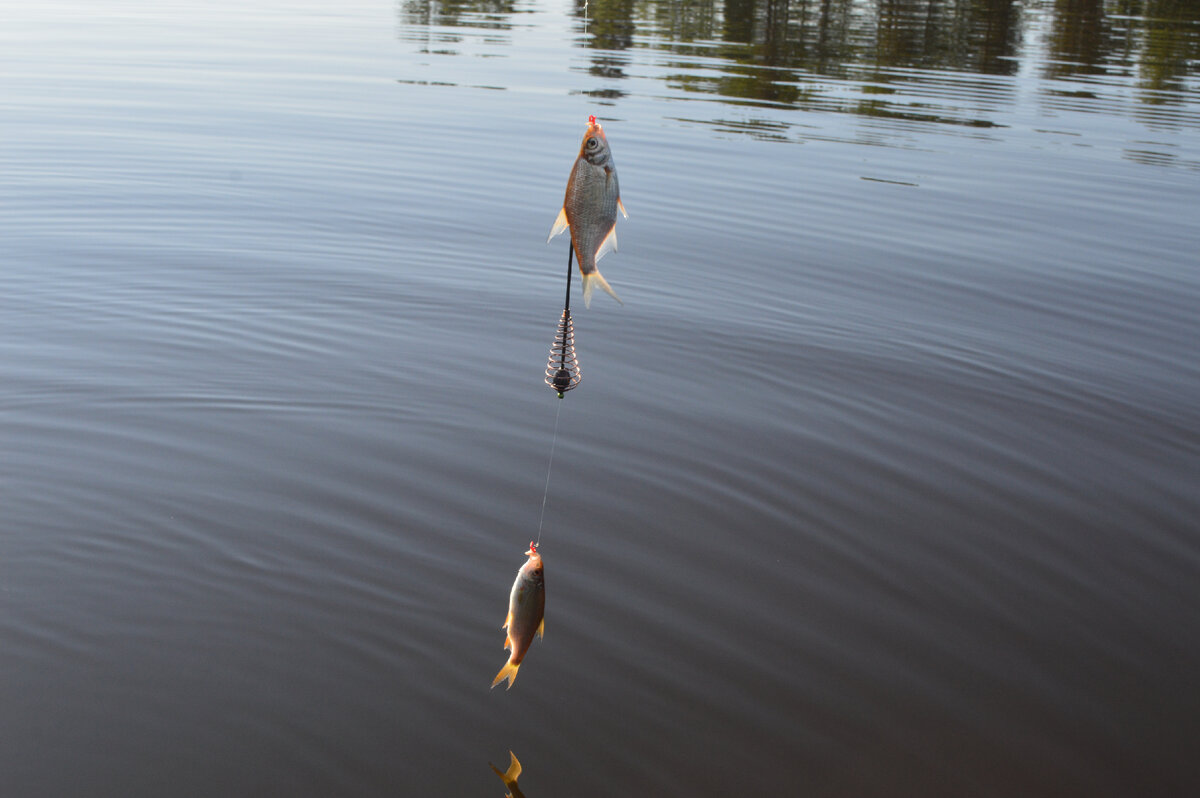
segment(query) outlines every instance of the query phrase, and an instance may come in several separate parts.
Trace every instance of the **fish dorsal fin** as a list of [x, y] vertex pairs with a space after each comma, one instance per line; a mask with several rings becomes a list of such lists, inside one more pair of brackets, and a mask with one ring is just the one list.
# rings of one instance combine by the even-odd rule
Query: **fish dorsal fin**
[[616, 228], [615, 223], [601, 243], [595, 255], [595, 261], [597, 262], [606, 254], [610, 251], [617, 251], [617, 243]]
[[569, 224], [564, 207], [559, 213], [551, 230], [547, 240], [548, 242], [568, 228]]
[[624, 218], [628, 219], [628, 214], [623, 204], [622, 200], [618, 196], [617, 205], [619, 210]]
[[544, 617], [539, 625], [538, 632], [539, 637], [544, 637]]

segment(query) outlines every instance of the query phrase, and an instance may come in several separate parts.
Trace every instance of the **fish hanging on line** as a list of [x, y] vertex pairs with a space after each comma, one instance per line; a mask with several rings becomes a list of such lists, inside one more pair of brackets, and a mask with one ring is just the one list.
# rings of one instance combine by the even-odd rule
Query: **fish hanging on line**
[[501, 669], [492, 683], [493, 688], [507, 677], [509, 690], [515, 681], [519, 666], [529, 649], [535, 633], [541, 637], [544, 633], [544, 610], [545, 600], [543, 562], [535, 543], [531, 542], [527, 553], [528, 559], [519, 570], [511, 589], [508, 615], [502, 628], [508, 630], [504, 647], [510, 651], [510, 658]]
[[616, 216], [618, 209], [624, 217], [628, 217], [620, 197], [617, 173], [608, 142], [600, 124], [591, 116], [576, 160], [569, 176], [563, 205], [547, 240], [552, 239], [569, 227], [572, 244], [581, 274], [585, 306], [590, 307], [591, 295], [596, 283], [621, 304], [621, 300], [598, 270], [596, 264], [608, 251], [617, 251]]
[[514, 753], [510, 750], [511, 763], [507, 771], [503, 772], [489, 762], [491, 768], [498, 775], [510, 792], [508, 793], [507, 798], [524, 798], [523, 794], [517, 786], [517, 781], [522, 771], [522, 767]]

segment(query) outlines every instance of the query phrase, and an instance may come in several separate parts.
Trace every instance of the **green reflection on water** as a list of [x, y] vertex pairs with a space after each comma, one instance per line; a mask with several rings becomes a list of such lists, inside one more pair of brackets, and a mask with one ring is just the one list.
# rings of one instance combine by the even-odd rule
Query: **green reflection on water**
[[[995, 126], [989, 112], [1012, 101], [1013, 78], [1030, 57], [1047, 83], [1038, 90], [1045, 108], [1112, 112], [1101, 99], [1107, 82], [1129, 80], [1142, 107], [1182, 106], [1194, 100], [1196, 88], [1188, 84], [1200, 65], [1200, 3], [1193, 0], [722, 0], [573, 0], [576, 44], [588, 50], [590, 85], [580, 91], [605, 103], [625, 96], [634, 50], [651, 50], [664, 57], [665, 70], [655, 76], [681, 98], [704, 94], [730, 105], [803, 108], [977, 128]], [[514, 15], [532, 8], [505, 2], [406, 0], [401, 5], [401, 24], [455, 27], [506, 28]], [[1150, 124], [1173, 124], [1149, 109], [1138, 117]], [[828, 78], [846, 82], [831, 92]]]
[[744, 63], [794, 68], [825, 75], [843, 76], [851, 65], [947, 68], [1005, 75], [1016, 69], [1011, 59], [1019, 43], [1020, 4], [1012, 0], [725, 0], [719, 11], [711, 4], [681, 4], [673, 2], [647, 2], [648, 18], [657, 33], [676, 43], [715, 39], [739, 47], [724, 47], [722, 55]]
[[512, 27], [509, 17], [516, 13], [516, 4], [510, 0], [404, 0], [400, 5], [400, 15], [402, 23], [410, 25], [421, 25], [453, 27], [490, 28], [506, 31]]
[[[1189, 64], [1200, 63], [1200, 33], [1196, 30], [1200, 22], [1200, 3], [1181, 0], [1153, 0], [1145, 4], [1145, 43], [1138, 61], [1139, 86], [1145, 90], [1143, 101], [1155, 104], [1180, 103], [1179, 95], [1169, 96], [1162, 92], [1182, 93], [1185, 88], [1184, 79], [1189, 73]], [[1128, 2], [1130, 6], [1142, 6], [1142, 3]]]

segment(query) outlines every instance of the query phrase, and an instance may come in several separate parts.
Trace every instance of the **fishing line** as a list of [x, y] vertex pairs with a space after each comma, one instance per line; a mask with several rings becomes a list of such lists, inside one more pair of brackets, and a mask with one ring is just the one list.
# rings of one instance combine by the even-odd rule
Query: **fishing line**
[[539, 521], [537, 540], [535, 546], [539, 544], [542, 530], [548, 494], [548, 488], [550, 480], [555, 449], [562, 404], [560, 399], [556, 413], [554, 430], [547, 472], [542, 506]]

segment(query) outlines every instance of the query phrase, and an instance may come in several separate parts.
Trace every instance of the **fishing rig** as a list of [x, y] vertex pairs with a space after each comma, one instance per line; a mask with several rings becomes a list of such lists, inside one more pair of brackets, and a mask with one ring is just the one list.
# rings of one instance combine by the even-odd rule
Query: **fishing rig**
[[[558, 398], [562, 399], [566, 392], [578, 386], [582, 379], [582, 374], [574, 344], [574, 330], [570, 307], [571, 283], [574, 248], [573, 237], [568, 242], [568, 257], [564, 306], [551, 347], [545, 373], [545, 383], [556, 391]], [[589, 126], [596, 124], [596, 117], [589, 114], [588, 121]], [[585, 25], [586, 23], [586, 2], [585, 4]]]
[[562, 399], [567, 391], [574, 389], [582, 381], [582, 374], [575, 348], [573, 322], [570, 309], [571, 278], [572, 272], [573, 245], [568, 241], [568, 258], [566, 288], [564, 307], [557, 326], [555, 337], [551, 345], [545, 373], [545, 383], [556, 391], [558, 398]]
[[[568, 261], [564, 307], [558, 323], [554, 339], [551, 345], [545, 373], [545, 383], [554, 390], [560, 400], [581, 382], [582, 374], [574, 344], [574, 329], [570, 309], [572, 266], [574, 248], [572, 243], [568, 241]], [[537, 541], [530, 545], [535, 550], [540, 541], [544, 520], [549, 485], [558, 433], [561, 404], [559, 402], [555, 415], [554, 429], [544, 489], [543, 501], [539, 520]]]

